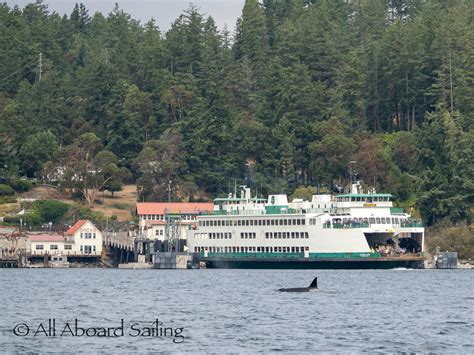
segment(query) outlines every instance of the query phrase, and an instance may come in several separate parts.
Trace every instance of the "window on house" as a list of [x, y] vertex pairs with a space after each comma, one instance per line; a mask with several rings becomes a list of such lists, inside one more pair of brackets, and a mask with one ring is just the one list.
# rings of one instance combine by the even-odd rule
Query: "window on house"
[[58, 250], [58, 245], [52, 245], [54, 244], [50, 245], [50, 250]]
[[65, 246], [64, 244], [64, 249], [67, 250], [72, 250], [72, 245], [68, 244], [66, 244]]
[[44, 246], [39, 244], [36, 245], [36, 250], [43, 250], [44, 248]]

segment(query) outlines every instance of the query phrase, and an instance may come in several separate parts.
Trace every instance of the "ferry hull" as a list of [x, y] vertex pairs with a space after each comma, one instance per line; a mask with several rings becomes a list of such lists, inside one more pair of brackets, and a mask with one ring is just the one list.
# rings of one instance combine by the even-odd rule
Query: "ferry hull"
[[424, 268], [424, 257], [402, 258], [381, 258], [377, 259], [371, 258], [359, 258], [355, 259], [343, 258], [323, 258], [313, 259], [303, 258], [283, 260], [279, 258], [252, 258], [247, 257], [243, 258], [205, 257], [200, 260], [204, 262], [208, 268], [260, 269], [392, 269], [397, 268], [420, 269]]

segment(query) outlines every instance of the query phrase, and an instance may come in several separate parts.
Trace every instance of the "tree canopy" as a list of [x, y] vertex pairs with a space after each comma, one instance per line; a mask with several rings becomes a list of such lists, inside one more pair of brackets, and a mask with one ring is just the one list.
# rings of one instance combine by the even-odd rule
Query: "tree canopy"
[[50, 11], [46, 3], [37, 1], [22, 8], [0, 5], [0, 183], [15, 175], [45, 176], [45, 170], [59, 172], [69, 179], [69, 187], [80, 189], [91, 205], [98, 190], [119, 191], [123, 175], [137, 182], [143, 200], [164, 199], [190, 199], [227, 192], [235, 180], [265, 192], [300, 192], [303, 186], [328, 186], [333, 182], [348, 178], [350, 160], [356, 160], [358, 173], [368, 185], [393, 194], [397, 199], [414, 201], [428, 224], [446, 218], [456, 221], [471, 219], [474, 200], [474, 100], [474, 2], [466, 0], [262, 0], [246, 0], [234, 34], [216, 27], [214, 20], [192, 5], [173, 22], [169, 30], [163, 33], [152, 19], [143, 25], [117, 6], [107, 15], [91, 14], [83, 4], [76, 4], [67, 17]]

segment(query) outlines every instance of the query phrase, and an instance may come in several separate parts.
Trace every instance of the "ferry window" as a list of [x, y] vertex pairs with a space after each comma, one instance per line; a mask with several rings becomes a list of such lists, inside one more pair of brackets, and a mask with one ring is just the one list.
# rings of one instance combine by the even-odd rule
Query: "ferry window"
[[305, 232], [305, 238], [309, 238], [309, 233], [307, 232]]
[[295, 232], [295, 237], [298, 238], [299, 238], [299, 232]]
[[373, 217], [371, 217], [369, 218], [370, 224], [374, 224], [375, 222], [375, 218]]
[[301, 222], [302, 225], [305, 225], [305, 219], [302, 219]]
[[245, 220], [245, 225], [248, 226], [249, 226], [249, 220]]
[[301, 220], [299, 218], [297, 221], [297, 225], [300, 225], [301, 224]]
[[281, 232], [277, 232], [277, 238], [281, 239]]
[[293, 238], [294, 240], [295, 236], [295, 232], [291, 232], [291, 238]]
[[282, 232], [282, 238], [286, 239], [286, 232]]
[[250, 226], [253, 226], [253, 220], [250, 220], [249, 222]]
[[285, 219], [284, 218], [283, 223], [286, 227], [287, 223], [287, 220]]
[[376, 223], [379, 224], [381, 223], [379, 222], [381, 222], [379, 217], [376, 217]]
[[384, 224], [389, 223], [388, 218], [386, 221], [385, 217], [382, 217], [381, 219], [381, 223]]

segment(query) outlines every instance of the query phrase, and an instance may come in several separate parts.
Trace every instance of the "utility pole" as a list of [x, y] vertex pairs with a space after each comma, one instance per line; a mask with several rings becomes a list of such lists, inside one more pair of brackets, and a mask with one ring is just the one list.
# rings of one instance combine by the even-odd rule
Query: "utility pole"
[[41, 81], [42, 77], [42, 54], [40, 51], [39, 55], [38, 64], [38, 81]]
[[171, 202], [171, 180], [169, 180], [168, 183], [168, 202]]

